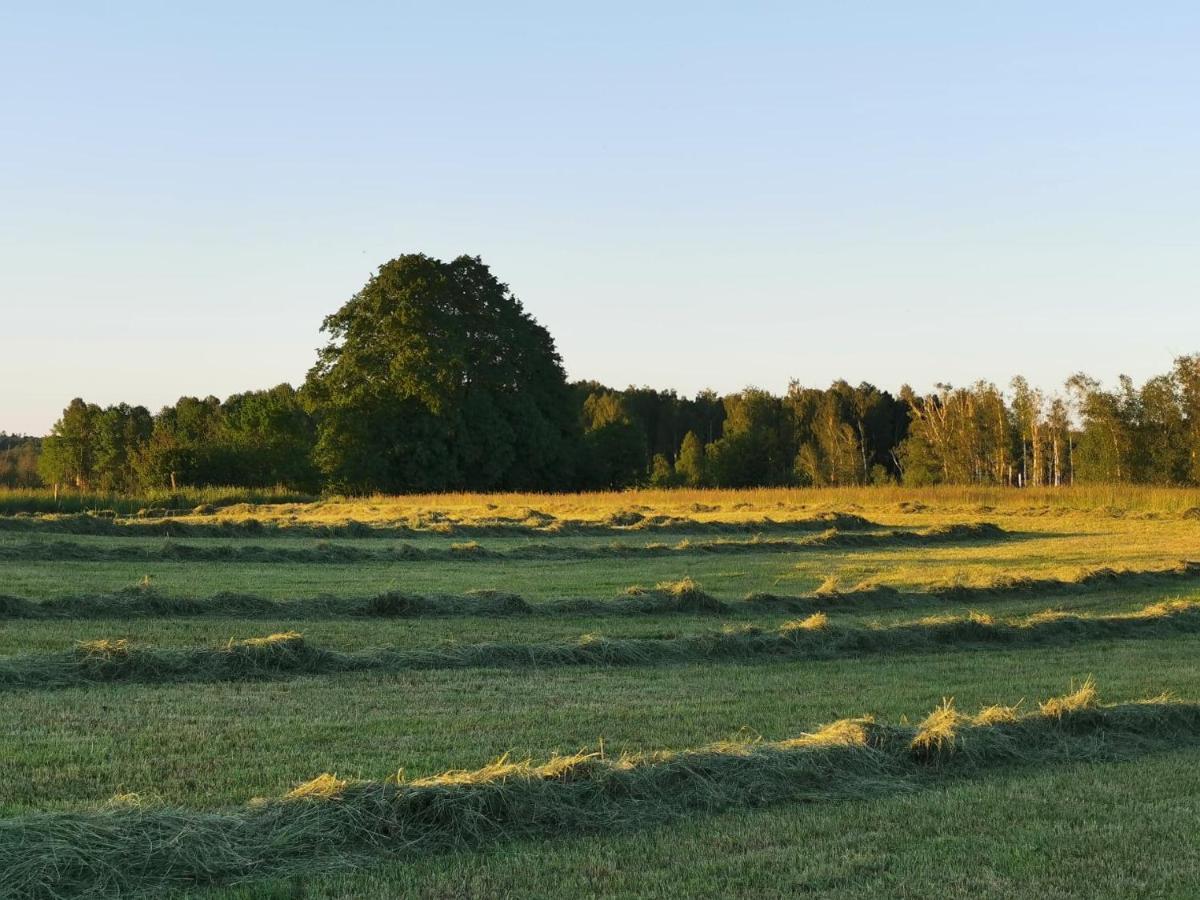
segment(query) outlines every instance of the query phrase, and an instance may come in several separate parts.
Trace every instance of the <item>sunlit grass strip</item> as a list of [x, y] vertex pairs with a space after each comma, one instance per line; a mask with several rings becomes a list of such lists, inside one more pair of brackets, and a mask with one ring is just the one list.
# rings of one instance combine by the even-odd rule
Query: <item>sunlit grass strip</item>
[[109, 896], [220, 884], [352, 863], [370, 854], [434, 852], [516, 839], [618, 833], [697, 814], [794, 802], [830, 802], [933, 787], [950, 779], [1067, 762], [1102, 762], [1195, 744], [1200, 737], [1200, 705], [1163, 699], [1102, 707], [1090, 688], [1023, 713], [991, 707], [974, 716], [959, 713], [949, 701], [916, 727], [882, 724], [869, 718], [842, 720], [790, 740], [724, 742], [699, 749], [616, 756], [585, 752], [538, 763], [502, 758], [480, 769], [407, 780], [402, 771], [386, 782], [348, 781], [326, 773], [277, 799], [253, 801], [243, 808], [216, 813], [115, 803], [97, 811], [42, 813], [0, 821], [0, 881], [12, 897], [48, 897], [86, 893]]
[[434, 561], [647, 558], [692, 554], [787, 553], [838, 547], [873, 548], [997, 540], [1012, 536], [997, 526], [983, 523], [940, 526], [916, 531], [844, 532], [832, 529], [805, 538], [793, 539], [760, 537], [698, 541], [685, 539], [672, 544], [656, 542], [642, 544], [614, 542], [600, 545], [574, 545], [563, 543], [527, 544], [501, 550], [491, 549], [473, 541], [445, 546], [420, 546], [403, 544], [393, 547], [367, 547], [350, 544], [319, 543], [311, 548], [236, 544], [191, 544], [168, 541], [159, 546], [91, 544], [65, 540], [38, 540], [0, 544], [0, 560], [97, 561], [176, 561], [252, 563], [324, 563]]
[[653, 588], [633, 587], [615, 598], [563, 598], [535, 602], [503, 591], [421, 595], [397, 590], [366, 597], [326, 596], [280, 600], [245, 593], [222, 592], [203, 598], [167, 596], [151, 588], [134, 587], [113, 593], [76, 595], [43, 600], [0, 595], [0, 619], [71, 619], [209, 617], [305, 621], [344, 618], [408, 618], [454, 616], [554, 616], [566, 614], [613, 615], [708, 614], [760, 612], [809, 612], [817, 610], [902, 608], [937, 600], [968, 605], [1033, 595], [1070, 596], [1091, 591], [1173, 586], [1200, 578], [1200, 562], [1182, 562], [1168, 568], [1114, 570], [1109, 568], [1085, 571], [1068, 578], [1005, 577], [987, 584], [939, 586], [917, 591], [904, 591], [888, 586], [870, 585], [844, 590], [833, 588], [802, 595], [751, 594], [741, 599], [722, 600], [708, 593], [690, 579], [662, 583]]
[[684, 535], [783, 533], [836, 529], [842, 532], [877, 529], [884, 527], [855, 514], [833, 512], [780, 520], [764, 517], [742, 520], [706, 519], [664, 514], [614, 513], [597, 520], [561, 518], [535, 510], [526, 510], [522, 515], [506, 516], [491, 515], [464, 520], [447, 516], [412, 515], [407, 521], [369, 524], [355, 520], [328, 523], [254, 518], [125, 518], [77, 513], [62, 515], [0, 516], [0, 532], [62, 534], [119, 537], [228, 537], [398, 538], [437, 535], [471, 537], [602, 536], [662, 532]]
[[1017, 647], [1075, 643], [1081, 641], [1151, 638], [1200, 633], [1200, 601], [1169, 601], [1124, 614], [1084, 615], [1050, 612], [1001, 621], [985, 614], [925, 618], [911, 623], [872, 627], [836, 626], [823, 611], [770, 630], [748, 625], [668, 638], [607, 638], [589, 633], [573, 641], [454, 644], [425, 649], [377, 649], [343, 653], [311, 645], [296, 631], [230, 642], [224, 646], [169, 649], [137, 646], [122, 640], [82, 641], [72, 653], [14, 656], [0, 659], [0, 689], [63, 687], [94, 682], [166, 682], [246, 680], [365, 671], [389, 672], [473, 668], [537, 668], [583, 666], [648, 666], [736, 660], [821, 659], [847, 655], [928, 652], [946, 648]]

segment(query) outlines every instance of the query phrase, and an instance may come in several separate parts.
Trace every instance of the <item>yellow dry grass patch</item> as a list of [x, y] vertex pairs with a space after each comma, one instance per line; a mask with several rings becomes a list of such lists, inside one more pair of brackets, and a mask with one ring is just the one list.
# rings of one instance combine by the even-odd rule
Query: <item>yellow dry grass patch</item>
[[96, 640], [77, 641], [75, 647], [77, 655], [89, 659], [111, 659], [128, 657], [131, 651], [130, 642], [126, 639], [94, 639]]
[[995, 627], [999, 621], [992, 615], [976, 611], [970, 611], [965, 617], [949, 614], [923, 617], [917, 620], [917, 624], [924, 626], [938, 626], [956, 624], [962, 622], [968, 622], [987, 627]]
[[266, 636], [234, 640], [229, 641], [229, 648], [258, 648], [295, 647], [303, 644], [303, 635], [299, 632], [293, 630], [284, 632], [278, 632]]
[[315, 778], [298, 786], [285, 795], [283, 799], [288, 800], [314, 799], [325, 800], [333, 799], [340, 796], [349, 785], [348, 781], [337, 778], [333, 773], [323, 773]]
[[1042, 715], [1049, 717], [1058, 718], [1077, 712], [1096, 708], [1099, 704], [1098, 692], [1093, 678], [1089, 677], [1074, 691], [1061, 697], [1051, 698], [1039, 704], [1039, 709]]
[[870, 717], [838, 720], [823, 726], [814, 732], [803, 734], [799, 737], [778, 742], [778, 746], [785, 749], [799, 747], [860, 746], [868, 744], [869, 728], [875, 721]]
[[570, 780], [577, 776], [586, 774], [594, 762], [603, 757], [599, 752], [581, 752], [570, 755], [556, 755], [535, 769], [537, 776], [545, 779], [562, 780]]
[[841, 589], [841, 579], [836, 575], [827, 575], [824, 579], [812, 592], [818, 595], [826, 595], [838, 593]]
[[972, 724], [982, 726], [988, 726], [1015, 723], [1019, 717], [1019, 704], [1010, 706], [1000, 705], [993, 705], [982, 708], [971, 720]]
[[[1189, 612], [1200, 609], [1200, 601], [1176, 599], [1159, 602], [1145, 607], [1133, 616], [1140, 618], [1160, 618]], [[1119, 618], [1119, 615], [1112, 618]]]
[[700, 585], [690, 577], [685, 577], [675, 581], [665, 581], [657, 583], [655, 587], [656, 590], [674, 597], [682, 597], [690, 595], [700, 591]]
[[936, 708], [919, 724], [917, 732], [910, 744], [910, 749], [921, 754], [930, 755], [954, 748], [960, 727], [965, 724], [969, 724], [970, 720], [955, 709], [952, 698], [945, 698], [940, 706]]
[[521, 761], [512, 761], [507, 753], [481, 768], [471, 770], [451, 770], [411, 781], [412, 786], [446, 786], [467, 785], [506, 781], [516, 779], [526, 780], [535, 776], [538, 768], [528, 759]]
[[829, 626], [829, 616], [823, 612], [817, 612], [805, 618], [787, 621], [778, 628], [782, 635], [802, 631], [819, 631], [826, 630]]

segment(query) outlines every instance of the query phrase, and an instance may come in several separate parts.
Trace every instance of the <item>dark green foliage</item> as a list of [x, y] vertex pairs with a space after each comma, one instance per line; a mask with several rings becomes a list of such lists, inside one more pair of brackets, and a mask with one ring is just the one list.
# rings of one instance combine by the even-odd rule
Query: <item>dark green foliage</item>
[[385, 263], [360, 291], [322, 324], [329, 337], [300, 392], [287, 385], [228, 397], [182, 398], [152, 418], [145, 409], [122, 404], [104, 409], [75, 398], [41, 445], [0, 446], [0, 485], [45, 485], [116, 492], [218, 485], [269, 486], [348, 493], [600, 489], [620, 489], [637, 485], [736, 488], [779, 485], [954, 484], [1062, 485], [1079, 482], [1200, 483], [1200, 356], [1179, 357], [1172, 371], [1138, 387], [1125, 375], [1113, 391], [1081, 372], [1067, 381], [1063, 395], [1048, 396], [1016, 376], [1007, 394], [986, 380], [959, 389], [944, 383], [923, 396], [906, 385], [897, 397], [870, 384], [837, 380], [824, 390], [792, 383], [782, 398], [755, 387], [722, 397], [706, 390], [690, 398], [644, 386], [615, 390], [590, 380], [568, 385], [553, 339], [478, 257], [461, 256], [449, 262], [410, 253]]
[[330, 486], [349, 491], [564, 488], [571, 482], [574, 444], [574, 417], [560, 359], [549, 334], [477, 257], [461, 256], [449, 263], [412, 253], [383, 264], [361, 291], [322, 324], [330, 337], [305, 385], [317, 419], [316, 461]]
[[96, 421], [100, 412], [99, 407], [77, 398], [69, 403], [59, 421], [54, 425], [50, 435], [44, 439], [39, 464], [39, 471], [43, 481], [49, 484], [70, 484], [84, 491], [90, 487], [94, 472], [94, 463], [96, 444]]
[[865, 382], [854, 388], [844, 381], [837, 381], [826, 391], [806, 389], [793, 381], [785, 401], [795, 422], [795, 446], [793, 473], [798, 483], [822, 486], [885, 482], [897, 473], [891, 452], [904, 438], [908, 425], [908, 414], [901, 401]]
[[674, 487], [682, 483], [682, 479], [677, 474], [670, 460], [664, 454], [656, 454], [652, 461], [649, 482], [652, 487], [667, 488]]
[[94, 457], [95, 485], [99, 490], [115, 492], [132, 492], [138, 484], [136, 465], [139, 448], [143, 447], [151, 436], [154, 423], [149, 411], [142, 407], [131, 407], [124, 403], [101, 410], [96, 418], [95, 452]]
[[222, 406], [223, 419], [220, 438], [228, 463], [224, 472], [218, 473], [214, 483], [237, 485], [269, 485], [284, 484], [303, 489], [314, 489], [319, 483], [319, 475], [312, 461], [312, 451], [315, 440], [315, 426], [298, 393], [287, 383], [268, 390], [247, 392], [229, 397]]
[[622, 397], [611, 391], [589, 394], [583, 405], [583, 436], [578, 474], [580, 486], [587, 488], [623, 488], [637, 483], [647, 471], [645, 432], [632, 418]]
[[688, 431], [681, 444], [674, 468], [677, 476], [682, 483], [690, 487], [697, 487], [705, 485], [708, 480], [705, 455], [703, 447], [695, 432]]
[[36, 488], [42, 486], [43, 481], [38, 469], [38, 463], [42, 448], [42, 439], [0, 432], [0, 486], [12, 488]]

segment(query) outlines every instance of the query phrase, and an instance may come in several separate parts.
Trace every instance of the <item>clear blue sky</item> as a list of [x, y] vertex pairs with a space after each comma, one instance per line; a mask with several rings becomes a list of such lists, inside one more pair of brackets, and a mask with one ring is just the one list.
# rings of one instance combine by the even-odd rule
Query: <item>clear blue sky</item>
[[380, 262], [407, 251], [480, 254], [556, 337], [570, 376], [693, 391], [865, 379], [887, 388], [1026, 376], [1049, 388], [1081, 368], [1108, 380], [1125, 371], [1141, 380], [1200, 347], [1200, 9], [1196, 3], [1004, 3], [564, 4], [121, 3], [8, 4], [0, 21], [0, 429], [43, 433], [72, 396], [159, 407], [183, 394], [219, 394], [302, 379], [320, 342], [319, 321], [356, 291]]

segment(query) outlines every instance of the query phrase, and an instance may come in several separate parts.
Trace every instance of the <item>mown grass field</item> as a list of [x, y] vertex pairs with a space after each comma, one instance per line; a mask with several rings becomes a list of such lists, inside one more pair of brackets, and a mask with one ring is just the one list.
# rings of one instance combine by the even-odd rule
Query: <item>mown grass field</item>
[[[943, 490], [656, 492], [574, 496], [433, 496], [277, 503], [285, 493], [196, 497], [66, 503], [56, 515], [45, 497], [0, 496], [0, 760], [0, 896], [162, 896], [175, 892], [208, 897], [759, 896], [1184, 897], [1200, 895], [1200, 654], [1200, 505], [1200, 491], [1084, 488], [1057, 491]], [[536, 763], [582, 751], [604, 755], [537, 768], [436, 778], [447, 771], [479, 769], [499, 757]], [[1091, 678], [1100, 700], [1049, 713], [1038, 704]], [[787, 743], [831, 721], [875, 717], [852, 734]], [[962, 714], [922, 723], [947, 696]], [[993, 722], [967, 715], [993, 705], [1016, 708]], [[280, 798], [325, 772], [337, 775], [298, 797]]]

